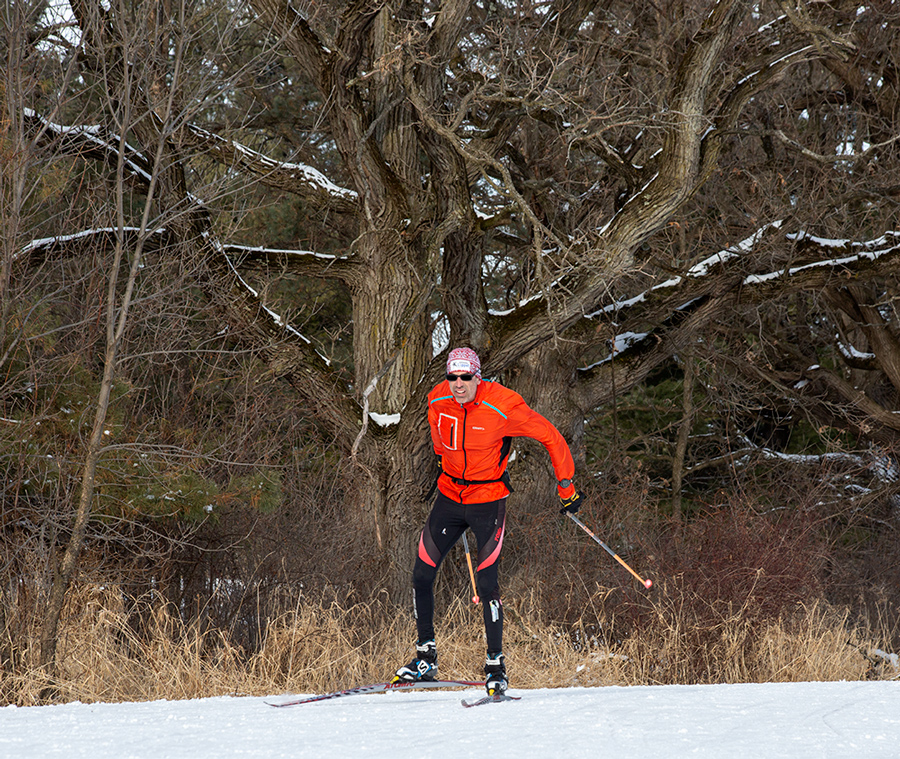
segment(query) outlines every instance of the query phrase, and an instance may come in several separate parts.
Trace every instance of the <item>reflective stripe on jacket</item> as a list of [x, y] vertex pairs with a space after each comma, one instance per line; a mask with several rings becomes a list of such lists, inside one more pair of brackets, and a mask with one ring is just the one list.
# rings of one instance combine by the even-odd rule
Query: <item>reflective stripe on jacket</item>
[[[510, 491], [500, 479], [506, 469], [509, 453], [509, 439], [513, 437], [530, 437], [540, 442], [549, 453], [557, 480], [571, 479], [574, 474], [574, 462], [567, 443], [559, 432], [547, 419], [530, 408], [519, 394], [495, 382], [483, 381], [479, 384], [474, 400], [461, 406], [453, 396], [448, 382], [442, 381], [428, 395], [428, 418], [435, 453], [442, 459], [442, 472], [437, 485], [443, 494], [459, 503], [485, 503], [506, 497]], [[560, 496], [567, 497], [574, 493], [574, 485], [560, 491]], [[470, 483], [455, 482], [451, 477]]]

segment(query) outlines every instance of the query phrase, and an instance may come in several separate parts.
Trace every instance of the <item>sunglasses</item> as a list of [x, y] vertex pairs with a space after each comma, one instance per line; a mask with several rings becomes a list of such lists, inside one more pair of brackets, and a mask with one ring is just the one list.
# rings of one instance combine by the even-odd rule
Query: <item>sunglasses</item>
[[458, 379], [467, 382], [472, 381], [475, 375], [470, 373], [455, 374], [447, 373], [446, 378], [448, 382], [452, 383]]

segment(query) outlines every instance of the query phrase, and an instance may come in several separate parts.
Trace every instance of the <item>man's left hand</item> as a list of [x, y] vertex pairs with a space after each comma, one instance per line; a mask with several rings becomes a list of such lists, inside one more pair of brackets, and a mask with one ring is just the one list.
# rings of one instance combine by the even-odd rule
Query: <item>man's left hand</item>
[[560, 510], [560, 514], [570, 513], [574, 514], [578, 512], [584, 500], [584, 496], [580, 491], [576, 491], [573, 495], [567, 498], [559, 498], [564, 507]]

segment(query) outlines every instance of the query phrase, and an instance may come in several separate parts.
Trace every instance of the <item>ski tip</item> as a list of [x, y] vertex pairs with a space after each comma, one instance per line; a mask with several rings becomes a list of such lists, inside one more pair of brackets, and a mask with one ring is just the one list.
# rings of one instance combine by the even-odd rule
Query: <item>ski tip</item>
[[461, 702], [464, 707], [468, 708], [491, 703], [501, 703], [509, 701], [514, 701], [521, 700], [521, 697], [513, 696], [504, 693], [502, 694], [487, 695], [473, 701], [468, 701], [464, 699]]
[[302, 704], [315, 702], [324, 699], [317, 697], [312, 697], [308, 698], [298, 699], [279, 702], [265, 701], [264, 703], [268, 706], [276, 708], [295, 706]]

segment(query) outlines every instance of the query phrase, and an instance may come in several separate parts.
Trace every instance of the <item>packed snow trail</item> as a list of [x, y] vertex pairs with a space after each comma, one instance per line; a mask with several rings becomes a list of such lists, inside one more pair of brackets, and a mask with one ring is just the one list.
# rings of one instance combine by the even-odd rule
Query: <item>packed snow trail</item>
[[462, 709], [459, 698], [475, 698], [483, 690], [417, 691], [333, 700], [274, 710], [261, 698], [250, 697], [112, 704], [71, 704], [41, 707], [0, 707], [0, 758], [9, 759], [170, 759], [398, 757], [419, 759], [494, 756], [632, 759], [690, 757], [724, 758], [861, 759], [900, 757], [900, 682], [823, 683], [583, 688], [524, 690], [510, 689], [523, 700], [476, 709]]

